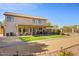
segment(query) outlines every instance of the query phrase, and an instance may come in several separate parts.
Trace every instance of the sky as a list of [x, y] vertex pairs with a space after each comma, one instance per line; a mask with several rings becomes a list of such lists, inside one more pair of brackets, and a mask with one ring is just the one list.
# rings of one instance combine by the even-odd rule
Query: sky
[[67, 25], [79, 25], [79, 4], [77, 3], [68, 3], [70, 4], [66, 3], [35, 3], [37, 4], [31, 3], [0, 3], [0, 21], [3, 21], [5, 17], [4, 17], [3, 13], [8, 12], [12, 12], [24, 14], [29, 15], [41, 17], [49, 19], [47, 20], [53, 24], [51, 25], [57, 25], [61, 27]]

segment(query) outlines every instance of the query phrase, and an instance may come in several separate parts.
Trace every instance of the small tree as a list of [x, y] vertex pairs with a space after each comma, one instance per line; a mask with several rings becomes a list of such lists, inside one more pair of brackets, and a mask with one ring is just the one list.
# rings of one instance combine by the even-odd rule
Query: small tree
[[0, 21], [0, 27], [3, 28], [3, 23], [4, 22]]
[[46, 26], [51, 26], [51, 23], [47, 21]]
[[53, 33], [59, 35], [60, 33], [60, 31], [58, 25], [54, 25], [53, 28]]
[[53, 28], [55, 29], [59, 29], [59, 26], [58, 25], [54, 25]]
[[0, 26], [2, 26], [2, 22], [0, 20]]

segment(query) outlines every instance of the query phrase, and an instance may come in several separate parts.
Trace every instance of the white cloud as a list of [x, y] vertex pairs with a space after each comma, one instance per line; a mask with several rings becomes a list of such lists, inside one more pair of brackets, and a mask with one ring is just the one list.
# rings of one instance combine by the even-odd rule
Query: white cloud
[[3, 10], [18, 10], [29, 9], [33, 9], [37, 8], [38, 4], [34, 4], [26, 3], [1, 3], [0, 5], [0, 9]]

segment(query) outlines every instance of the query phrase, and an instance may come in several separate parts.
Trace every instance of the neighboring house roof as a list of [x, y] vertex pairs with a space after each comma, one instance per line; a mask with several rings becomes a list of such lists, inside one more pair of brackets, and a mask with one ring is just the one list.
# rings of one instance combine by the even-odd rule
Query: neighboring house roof
[[43, 18], [43, 20], [47, 20], [47, 19], [40, 17], [34, 16], [30, 16], [22, 14], [10, 12], [5, 12], [4, 15], [14, 16], [21, 17], [29, 18], [42, 20]]

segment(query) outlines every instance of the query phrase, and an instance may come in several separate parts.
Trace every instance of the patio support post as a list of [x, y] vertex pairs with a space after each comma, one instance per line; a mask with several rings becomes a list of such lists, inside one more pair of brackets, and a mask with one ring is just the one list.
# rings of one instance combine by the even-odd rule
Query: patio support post
[[42, 36], [43, 34], [43, 27], [42, 29]]
[[16, 35], [18, 36], [19, 35], [18, 30], [18, 25], [16, 23]]
[[33, 28], [31, 28], [31, 35], [33, 35]]

